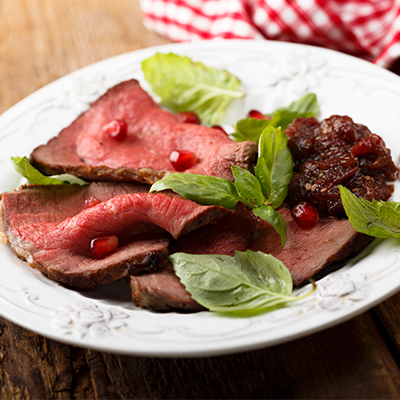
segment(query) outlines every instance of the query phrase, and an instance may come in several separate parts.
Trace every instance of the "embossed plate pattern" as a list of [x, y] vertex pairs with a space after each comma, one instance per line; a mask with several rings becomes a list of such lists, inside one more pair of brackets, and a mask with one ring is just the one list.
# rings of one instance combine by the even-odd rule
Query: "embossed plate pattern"
[[[284, 309], [250, 318], [224, 318], [212, 313], [204, 312], [196, 314], [158, 313], [135, 308], [130, 300], [129, 290], [125, 282], [121, 281], [87, 292], [69, 290], [49, 280], [14, 256], [7, 246], [0, 246], [0, 312], [2, 316], [26, 328], [58, 341], [99, 350], [146, 356], [200, 356], [230, 353], [265, 347], [291, 340], [332, 326], [357, 315], [379, 303], [400, 289], [400, 247], [397, 240], [375, 241], [362, 255], [318, 281], [318, 289], [313, 295]], [[0, 192], [11, 190], [21, 182], [11, 165], [10, 156], [27, 156], [36, 145], [43, 144], [71, 122], [108, 88], [125, 79], [136, 78], [149, 90], [141, 71], [141, 61], [159, 51], [187, 55], [214, 67], [227, 69], [241, 78], [246, 97], [231, 105], [223, 121], [226, 130], [232, 130], [231, 124], [243, 117], [252, 107], [268, 113], [308, 92], [316, 92], [321, 108], [321, 119], [334, 114], [346, 114], [382, 136], [397, 161], [400, 150], [397, 130], [400, 125], [400, 78], [368, 63], [336, 52], [307, 46], [267, 41], [214, 41], [185, 44], [175, 44], [137, 51], [100, 62], [73, 73], [39, 90], [0, 116], [0, 165], [2, 172], [0, 183]]]

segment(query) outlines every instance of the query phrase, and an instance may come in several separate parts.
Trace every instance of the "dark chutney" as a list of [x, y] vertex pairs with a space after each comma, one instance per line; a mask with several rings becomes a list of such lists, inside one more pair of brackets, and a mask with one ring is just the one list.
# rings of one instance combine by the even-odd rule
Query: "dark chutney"
[[388, 200], [395, 189], [393, 184], [398, 175], [398, 170], [392, 160], [390, 152], [386, 147], [382, 138], [376, 134], [372, 134], [366, 126], [354, 123], [350, 117], [333, 115], [320, 122], [314, 118], [297, 118], [287, 127], [288, 145], [293, 155], [294, 167], [293, 177], [289, 185], [289, 195], [292, 206], [304, 200], [315, 205], [321, 212], [340, 217], [345, 216], [337, 185], [342, 185], [348, 188], [357, 196], [370, 200]]

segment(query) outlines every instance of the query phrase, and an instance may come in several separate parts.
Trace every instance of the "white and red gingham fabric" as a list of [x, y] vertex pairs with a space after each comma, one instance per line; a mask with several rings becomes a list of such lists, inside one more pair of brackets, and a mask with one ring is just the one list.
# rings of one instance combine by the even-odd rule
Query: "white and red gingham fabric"
[[160, 34], [178, 42], [217, 38], [230, 38], [249, 39], [262, 38], [317, 45], [348, 53], [366, 59], [384, 67], [390, 67], [395, 60], [400, 57], [400, 0], [140, 0], [145, 25]]

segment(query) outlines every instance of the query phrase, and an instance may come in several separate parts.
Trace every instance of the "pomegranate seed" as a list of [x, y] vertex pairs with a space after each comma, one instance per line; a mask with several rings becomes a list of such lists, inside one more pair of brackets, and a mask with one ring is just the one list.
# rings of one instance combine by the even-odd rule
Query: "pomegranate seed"
[[199, 118], [196, 113], [190, 112], [178, 112], [177, 115], [178, 120], [183, 123], [189, 123], [201, 125], [201, 122]]
[[85, 199], [84, 208], [85, 209], [91, 208], [92, 207], [102, 202], [94, 196], [88, 197], [90, 198]]
[[97, 259], [101, 259], [115, 252], [118, 248], [118, 238], [114, 235], [109, 235], [111, 236], [106, 236], [93, 239], [91, 242], [91, 254], [93, 258]]
[[127, 135], [127, 125], [124, 121], [118, 120], [117, 119], [110, 122], [103, 127], [103, 131], [108, 134], [111, 138], [117, 141], [122, 141], [126, 139]]
[[221, 131], [221, 132], [226, 134], [227, 136], [227, 133], [222, 127], [218, 125], [214, 125], [213, 127], [212, 125], [212, 129], [215, 129]]
[[314, 227], [318, 223], [319, 217], [319, 212], [314, 206], [307, 202], [301, 202], [292, 208], [291, 213], [292, 217], [299, 227], [304, 229], [308, 229]]
[[197, 157], [196, 156], [193, 152], [185, 150], [176, 150], [171, 152], [170, 156], [170, 160], [172, 165], [176, 171], [181, 172], [186, 170], [190, 168], [195, 165], [197, 161]]
[[265, 120], [270, 120], [270, 117], [265, 115], [260, 112], [256, 110], [252, 110], [248, 112], [247, 117], [247, 118], [251, 118]]

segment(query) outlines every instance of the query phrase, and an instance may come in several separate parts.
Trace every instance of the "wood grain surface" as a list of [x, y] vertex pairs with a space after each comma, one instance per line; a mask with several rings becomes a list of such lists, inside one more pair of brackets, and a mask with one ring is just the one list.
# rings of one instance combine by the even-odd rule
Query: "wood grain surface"
[[[155, 358], [131, 357], [99, 352], [58, 343], [21, 328], [0, 317], [0, 399], [216, 399], [305, 398], [338, 399], [342, 398], [395, 399], [400, 398], [400, 296], [396, 295], [369, 312], [331, 329], [285, 344], [261, 350], [226, 356], [198, 358]], [[0, 113], [41, 87], [68, 73], [103, 59], [126, 52], [169, 42], [144, 28], [137, 0], [0, 0]]]

